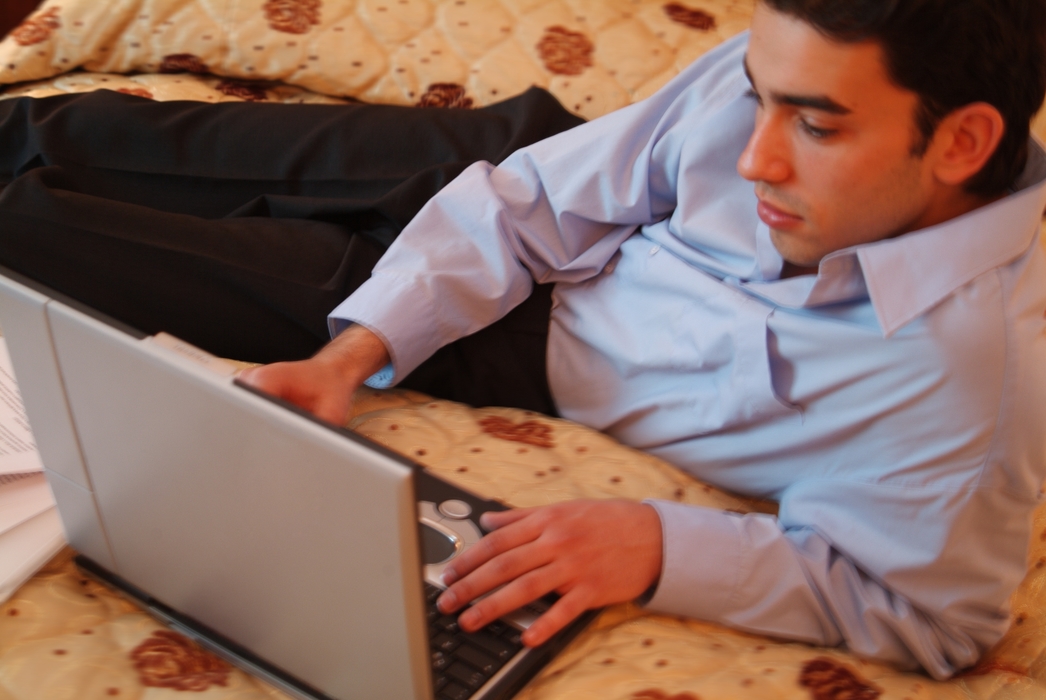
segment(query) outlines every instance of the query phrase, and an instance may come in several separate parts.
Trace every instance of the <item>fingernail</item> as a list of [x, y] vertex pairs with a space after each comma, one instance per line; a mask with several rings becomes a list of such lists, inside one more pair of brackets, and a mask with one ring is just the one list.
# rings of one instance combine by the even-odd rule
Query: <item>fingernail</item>
[[457, 602], [457, 598], [455, 594], [449, 590], [447, 590], [442, 594], [437, 601], [437, 607], [443, 612], [447, 612], [453, 609]]
[[441, 574], [440, 578], [444, 585], [449, 586], [453, 584], [458, 578], [456, 573], [453, 569], [448, 567]]

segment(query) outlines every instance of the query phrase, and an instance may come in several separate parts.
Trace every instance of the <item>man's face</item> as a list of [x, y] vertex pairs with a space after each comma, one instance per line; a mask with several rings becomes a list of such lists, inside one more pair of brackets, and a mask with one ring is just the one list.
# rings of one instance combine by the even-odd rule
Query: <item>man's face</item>
[[888, 79], [880, 46], [872, 42], [845, 44], [829, 40], [808, 24], [758, 3], [745, 64], [759, 105], [754, 132], [737, 164], [739, 174], [755, 183], [760, 218], [770, 227], [772, 241], [784, 259], [798, 266], [815, 266], [826, 254], [849, 246], [883, 239], [929, 225], [930, 206], [938, 186], [925, 159], [911, 155], [918, 137], [914, 117], [918, 101], [916, 94], [896, 86]]

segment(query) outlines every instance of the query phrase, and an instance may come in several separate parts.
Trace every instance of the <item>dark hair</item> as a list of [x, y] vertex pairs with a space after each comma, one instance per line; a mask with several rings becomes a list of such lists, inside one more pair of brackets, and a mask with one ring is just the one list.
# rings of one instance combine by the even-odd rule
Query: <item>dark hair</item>
[[1005, 122], [1005, 133], [995, 152], [982, 169], [963, 185], [968, 192], [990, 197], [1006, 191], [1023, 170], [1027, 160], [1030, 122], [1046, 95], [1046, 0], [763, 0], [771, 9], [799, 18], [833, 40], [849, 43], [870, 40], [878, 42], [883, 49], [888, 74], [896, 85], [916, 93], [921, 101], [914, 120], [922, 138], [913, 147], [913, 155], [923, 155], [941, 120], [953, 110], [975, 102], [986, 102], [999, 110]]

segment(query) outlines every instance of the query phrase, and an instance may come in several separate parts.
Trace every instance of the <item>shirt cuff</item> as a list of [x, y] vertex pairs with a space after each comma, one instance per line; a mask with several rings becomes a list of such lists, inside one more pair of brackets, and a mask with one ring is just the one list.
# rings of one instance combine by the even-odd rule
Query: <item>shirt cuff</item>
[[[650, 610], [725, 624], [748, 631], [828, 645], [838, 644], [842, 639], [839, 626], [812, 577], [816, 571], [828, 569], [832, 551], [827, 541], [810, 530], [796, 531], [795, 537], [815, 543], [804, 555], [782, 531], [776, 518], [759, 513], [741, 514], [705, 507], [662, 501], [651, 501], [662, 521], [663, 543], [662, 573], [657, 590], [647, 606]], [[835, 590], [836, 614], [852, 619], [853, 613], [840, 608], [839, 592]], [[832, 584], [822, 585], [825, 593], [832, 594]], [[852, 570], [854, 565], [839, 557]]]
[[333, 337], [352, 324], [363, 325], [380, 337], [389, 353], [391, 362], [364, 382], [374, 388], [387, 388], [405, 377], [449, 340], [440, 333], [433, 322], [436, 315], [424, 295], [416, 286], [393, 275], [374, 275], [328, 315], [328, 328]]
[[365, 386], [375, 389], [384, 389], [388, 388], [393, 384], [394, 376], [394, 370], [393, 366], [390, 362], [380, 370], [372, 375], [364, 381]]
[[736, 514], [715, 509], [666, 501], [647, 500], [657, 511], [662, 523], [663, 555], [661, 576], [655, 592], [645, 607], [652, 611], [707, 620], [721, 620], [724, 612], [732, 609], [734, 596], [743, 577], [746, 550], [740, 519]]

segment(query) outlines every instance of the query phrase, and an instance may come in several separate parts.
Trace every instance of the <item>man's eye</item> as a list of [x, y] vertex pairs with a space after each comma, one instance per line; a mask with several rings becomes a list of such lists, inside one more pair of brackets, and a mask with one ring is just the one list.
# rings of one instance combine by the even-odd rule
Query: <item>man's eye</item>
[[762, 100], [760, 96], [756, 92], [753, 88], [749, 88], [745, 93], [745, 97], [754, 100], [758, 105], [762, 105]]
[[836, 134], [837, 130], [816, 127], [803, 120], [799, 120], [800, 128], [811, 136], [817, 139], [826, 139]]

